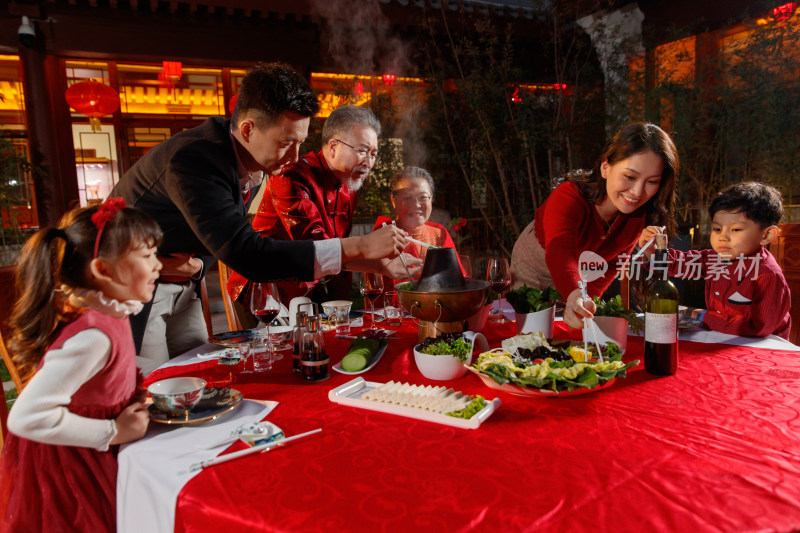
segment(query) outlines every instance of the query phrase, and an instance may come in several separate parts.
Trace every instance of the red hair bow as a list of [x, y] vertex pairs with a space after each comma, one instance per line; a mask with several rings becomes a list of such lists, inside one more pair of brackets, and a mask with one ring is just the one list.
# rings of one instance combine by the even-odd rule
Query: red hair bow
[[98, 229], [98, 233], [95, 242], [93, 258], [97, 258], [101, 236], [106, 224], [112, 220], [116, 216], [117, 212], [126, 207], [125, 199], [119, 197], [108, 198], [100, 205], [95, 213], [91, 217], [92, 221]]

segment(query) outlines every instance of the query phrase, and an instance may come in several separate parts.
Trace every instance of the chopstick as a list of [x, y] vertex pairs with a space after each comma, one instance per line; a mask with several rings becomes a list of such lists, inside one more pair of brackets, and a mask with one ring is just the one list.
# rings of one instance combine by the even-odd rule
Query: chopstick
[[408, 236], [408, 240], [414, 243], [424, 247], [426, 248], [430, 248], [432, 245], [416, 239], [409, 237]]
[[[414, 243], [424, 247], [429, 249], [432, 245], [416, 239], [409, 237], [408, 236], [408, 240]], [[396, 222], [392, 219], [391, 224], [396, 226]], [[386, 225], [388, 223], [384, 222], [381, 226], [382, 227]]]
[[[631, 266], [655, 240], [655, 236], [648, 240], [634, 256], [630, 260]], [[665, 231], [666, 226], [662, 226], [658, 228], [660, 232]]]
[[276, 447], [281, 446], [291, 441], [299, 439], [322, 431], [322, 427], [314, 430], [303, 433], [276, 441], [264, 444], [247, 449], [220, 456], [194, 464], [189, 468], [189, 472], [194, 472], [208, 467], [235, 459], [258, 452], [266, 452]]

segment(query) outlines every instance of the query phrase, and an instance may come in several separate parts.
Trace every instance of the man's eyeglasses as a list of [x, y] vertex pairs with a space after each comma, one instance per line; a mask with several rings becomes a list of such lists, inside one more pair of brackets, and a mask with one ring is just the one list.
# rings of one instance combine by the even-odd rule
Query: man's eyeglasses
[[374, 163], [379, 162], [380, 156], [377, 151], [370, 152], [369, 150], [357, 148], [339, 139], [333, 139], [336, 141], [350, 148], [355, 152], [363, 159], [371, 158]]

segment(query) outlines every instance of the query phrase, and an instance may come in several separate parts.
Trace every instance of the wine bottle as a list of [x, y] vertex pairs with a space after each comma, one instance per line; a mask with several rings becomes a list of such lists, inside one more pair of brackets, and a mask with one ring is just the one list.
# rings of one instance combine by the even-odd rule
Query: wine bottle
[[677, 340], [678, 324], [678, 291], [674, 284], [668, 279], [667, 272], [668, 263], [666, 245], [666, 235], [660, 234], [656, 236], [656, 251], [654, 255], [655, 261], [653, 265], [654, 279], [647, 289], [645, 309], [645, 343], [644, 358], [646, 371], [654, 374], [671, 375], [676, 373], [678, 364], [678, 344]]

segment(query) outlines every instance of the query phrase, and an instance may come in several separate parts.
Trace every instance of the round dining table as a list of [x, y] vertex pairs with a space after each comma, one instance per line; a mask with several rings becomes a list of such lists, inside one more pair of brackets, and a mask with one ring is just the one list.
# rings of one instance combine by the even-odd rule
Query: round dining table
[[[174, 504], [174, 532], [262, 531], [279, 532], [319, 531], [365, 532], [672, 531], [795, 531], [800, 529], [800, 351], [680, 340], [678, 373], [671, 376], [651, 375], [644, 370], [642, 337], [631, 335], [623, 359], [643, 361], [611, 385], [586, 394], [561, 397], [518, 396], [487, 387], [474, 373], [446, 382], [427, 380], [415, 367], [413, 348], [417, 341], [417, 326], [408, 318], [391, 337], [381, 360], [370, 371], [355, 377], [330, 370], [330, 379], [308, 383], [292, 370], [290, 351], [267, 373], [240, 374], [231, 385], [247, 398], [279, 402], [266, 418], [291, 436], [322, 427], [319, 433], [264, 453], [250, 455], [203, 469], [183, 485]], [[377, 383], [395, 382], [448, 387], [467, 394], [501, 399], [502, 405], [476, 429], [465, 429], [334, 403], [328, 392], [358, 377]], [[218, 362], [198, 359], [196, 363], [159, 369], [148, 376], [147, 383], [174, 376], [205, 376]], [[482, 330], [492, 348], [517, 333], [513, 322], [501, 325], [489, 324]], [[351, 341], [324, 335], [332, 366], [342, 359]], [[579, 340], [580, 333], [557, 321], [554, 337]], [[245, 449], [245, 444], [235, 443], [221, 453]], [[137, 513], [157, 512], [138, 508]]]

